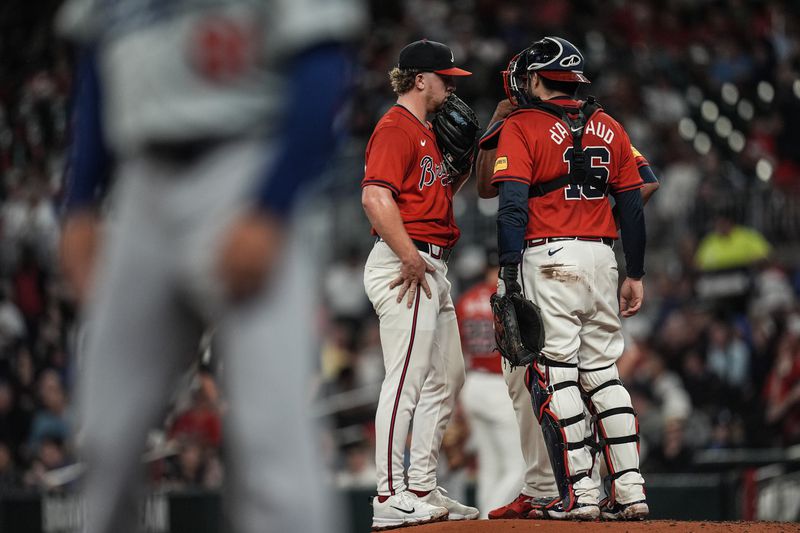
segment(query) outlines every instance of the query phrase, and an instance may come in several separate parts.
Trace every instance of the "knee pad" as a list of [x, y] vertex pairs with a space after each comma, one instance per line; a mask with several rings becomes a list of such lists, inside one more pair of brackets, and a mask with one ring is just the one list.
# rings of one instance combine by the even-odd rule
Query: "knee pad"
[[585, 448], [586, 416], [578, 382], [578, 365], [558, 362], [541, 357], [529, 367], [526, 378], [536, 416], [540, 424], [563, 506], [565, 511], [571, 510], [576, 502], [573, 486], [576, 482], [588, 475], [591, 467], [590, 460]]
[[614, 485], [616, 480], [627, 474], [639, 475], [639, 448], [638, 421], [632, 406], [630, 396], [619, 378], [616, 364], [596, 370], [580, 370], [580, 383], [586, 395], [591, 421], [595, 425], [599, 448], [602, 452], [608, 472], [604, 482], [608, 496], [613, 504], [616, 491]]

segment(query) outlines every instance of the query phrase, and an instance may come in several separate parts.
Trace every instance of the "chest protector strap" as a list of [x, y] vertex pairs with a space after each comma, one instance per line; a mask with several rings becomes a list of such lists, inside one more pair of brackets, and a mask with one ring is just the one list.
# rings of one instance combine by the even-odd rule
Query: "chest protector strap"
[[531, 185], [528, 197], [540, 197], [569, 185], [591, 186], [606, 193], [608, 184], [599, 177], [591, 173], [590, 163], [583, 149], [582, 142], [584, 128], [595, 112], [602, 109], [600, 105], [593, 96], [589, 96], [585, 102], [578, 108], [566, 108], [546, 101], [536, 100], [525, 106], [527, 108], [537, 109], [552, 115], [566, 123], [572, 135], [573, 143], [573, 153], [569, 174], [560, 176], [550, 181]]

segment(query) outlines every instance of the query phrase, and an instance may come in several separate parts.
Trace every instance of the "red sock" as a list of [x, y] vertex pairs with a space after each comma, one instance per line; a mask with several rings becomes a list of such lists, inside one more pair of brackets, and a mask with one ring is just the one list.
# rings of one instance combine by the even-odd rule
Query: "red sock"
[[409, 491], [413, 493], [419, 497], [424, 497], [428, 495], [431, 491], [431, 490], [424, 491], [420, 490], [408, 489]]
[[379, 503], [384, 503], [387, 499], [388, 501], [389, 496], [384, 496], [378, 495], [378, 499]]

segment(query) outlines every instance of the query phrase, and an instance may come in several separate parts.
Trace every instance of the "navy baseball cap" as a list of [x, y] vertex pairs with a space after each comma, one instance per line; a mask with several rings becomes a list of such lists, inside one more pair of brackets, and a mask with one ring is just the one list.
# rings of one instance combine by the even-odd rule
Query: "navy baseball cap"
[[590, 83], [589, 79], [583, 74], [584, 68], [584, 57], [577, 47], [564, 38], [548, 36], [536, 42], [526, 52], [527, 70], [535, 72], [545, 78], [557, 81], [564, 81], [584, 83]]
[[444, 44], [424, 39], [409, 44], [400, 51], [398, 67], [404, 69], [417, 70], [423, 72], [433, 72], [440, 75], [459, 76], [467, 76], [473, 73], [454, 66], [454, 55], [450, 48]]

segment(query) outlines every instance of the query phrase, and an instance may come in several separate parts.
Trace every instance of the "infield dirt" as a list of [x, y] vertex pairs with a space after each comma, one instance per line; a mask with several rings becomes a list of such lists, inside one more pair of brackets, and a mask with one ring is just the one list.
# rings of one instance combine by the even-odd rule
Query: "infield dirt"
[[397, 530], [406, 533], [496, 533], [506, 532], [519, 533], [565, 533], [579, 531], [590, 531], [594, 533], [676, 533], [688, 532], [701, 533], [795, 533], [800, 531], [800, 523], [752, 522], [701, 522], [658, 520], [652, 520], [637, 522], [561, 522], [534, 520], [479, 520], [466, 522], [448, 522]]

